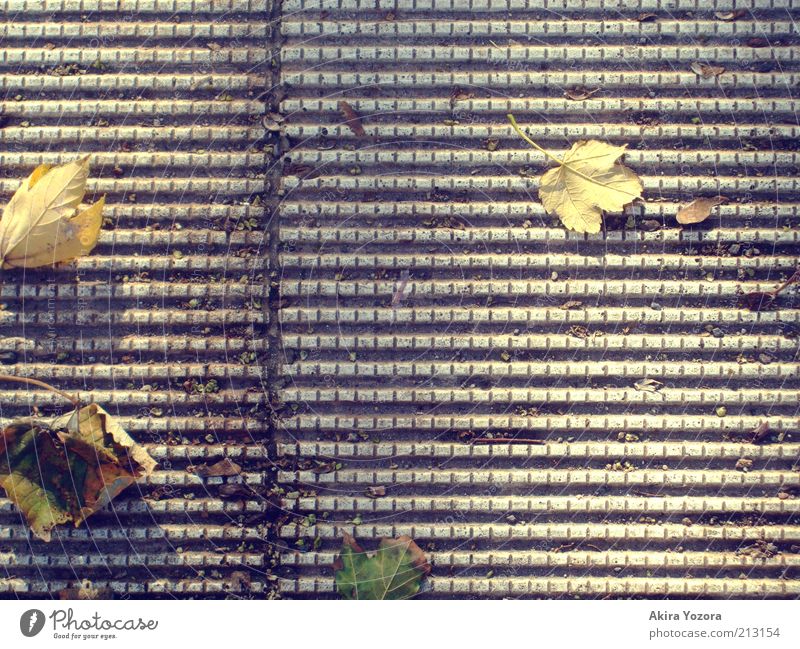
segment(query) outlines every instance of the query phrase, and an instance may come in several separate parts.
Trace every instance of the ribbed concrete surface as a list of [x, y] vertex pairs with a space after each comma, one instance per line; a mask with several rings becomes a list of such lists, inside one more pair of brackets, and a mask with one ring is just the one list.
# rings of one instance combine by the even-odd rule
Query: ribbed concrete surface
[[[2, 372], [41, 378], [96, 400], [117, 415], [160, 463], [158, 471], [79, 529], [61, 528], [49, 544], [30, 539], [24, 523], [6, 498], [0, 499], [0, 597], [59, 597], [59, 590], [88, 581], [118, 597], [265, 596], [270, 591], [265, 459], [262, 444], [269, 432], [262, 368], [266, 346], [268, 276], [265, 208], [267, 159], [262, 118], [272, 33], [269, 4], [263, 0], [58, 0], [3, 0], [0, 28], [0, 125], [0, 188], [5, 200], [36, 164], [66, 161], [91, 152], [90, 192], [107, 193], [107, 223], [96, 251], [73, 267], [54, 271], [8, 271], [3, 274]], [[1, 416], [27, 415], [34, 401], [45, 414], [64, 406], [49, 395], [5, 383], [0, 386]], [[241, 476], [201, 478], [193, 468], [228, 457], [242, 467]]]
[[[1, 0], [0, 190], [6, 198], [33, 166], [93, 152], [92, 191], [108, 194], [108, 224], [96, 252], [69, 269], [3, 274], [2, 372], [45, 378], [104, 403], [161, 462], [158, 472], [78, 530], [62, 529], [49, 545], [31, 540], [14, 507], [0, 498], [0, 597], [52, 596], [87, 579], [118, 596], [207, 597], [332, 597], [332, 564], [345, 530], [372, 547], [379, 536], [413, 535], [434, 565], [425, 597], [797, 597], [800, 593], [797, 340], [800, 312], [790, 291], [780, 298], [780, 310], [756, 314], [736, 307], [739, 291], [774, 288], [797, 264], [797, 39], [795, 0], [719, 2], [641, 0], [635, 7], [597, 0], [531, 3], [523, 0], [289, 0], [276, 10], [265, 0]], [[512, 111], [536, 141], [557, 153], [582, 137], [629, 144], [627, 162], [645, 182], [645, 215], [608, 217], [604, 236], [568, 234], [534, 200], [545, 161], [514, 135], [504, 117]], [[704, 227], [682, 230], [673, 225], [678, 204], [718, 192], [731, 198]], [[33, 400], [47, 414], [61, 405], [45, 394], [0, 384], [1, 417], [28, 414]], [[196, 468], [227, 456], [243, 468], [240, 476], [201, 478]], [[285, 139], [261, 125], [279, 80]], [[287, 147], [278, 191], [273, 191], [272, 145]], [[339, 110], [344, 98], [360, 116], [365, 133], [359, 137]], [[725, 66], [722, 76], [703, 80], [689, 68], [695, 62]], [[473, 443], [487, 437], [522, 437], [546, 443], [522, 445]], [[745, 440], [764, 419], [775, 433], [757, 446]], [[284, 402], [277, 432], [267, 403], [268, 388]], [[600, 90], [583, 102], [565, 99], [564, 90], [579, 86]], [[656, 394], [634, 389], [643, 376], [665, 384]], [[271, 506], [277, 476], [286, 512]], [[748, 10], [734, 22], [714, 16], [734, 9]], [[385, 497], [367, 497], [373, 486], [385, 486]]]
[[[755, 314], [736, 306], [740, 291], [772, 289], [798, 262], [797, 56], [796, 1], [641, 0], [635, 4], [601, 0], [530, 2], [523, 0], [289, 0], [281, 4], [283, 103], [290, 143], [280, 210], [281, 334], [285, 412], [278, 438], [285, 506], [295, 513], [282, 528], [282, 593], [293, 598], [333, 595], [332, 563], [346, 531], [373, 548], [379, 536], [412, 535], [434, 563], [427, 597], [797, 597], [800, 593], [800, 449], [798, 427], [797, 303], [788, 291], [777, 310]], [[548, 163], [514, 134], [505, 117], [510, 111], [542, 146], [559, 153], [580, 137], [629, 144], [626, 163], [642, 177], [647, 201], [643, 215], [607, 217], [605, 234], [587, 237], [565, 231], [536, 201], [538, 178]], [[731, 198], [706, 225], [680, 230], [673, 219], [681, 202], [719, 193]], [[521, 437], [546, 443], [523, 445], [470, 443], [484, 437]], [[704, 79], [690, 69], [696, 62], [726, 67], [721, 77]], [[765, 419], [775, 434], [760, 444], [750, 444], [750, 432]], [[563, 92], [577, 86], [599, 90], [586, 101], [570, 101]], [[665, 384], [657, 393], [637, 391], [633, 384], [646, 376]], [[364, 135], [340, 112], [343, 98], [360, 117]], [[736, 21], [723, 20], [734, 8], [746, 10]], [[375, 486], [385, 486], [385, 497], [368, 497]]]

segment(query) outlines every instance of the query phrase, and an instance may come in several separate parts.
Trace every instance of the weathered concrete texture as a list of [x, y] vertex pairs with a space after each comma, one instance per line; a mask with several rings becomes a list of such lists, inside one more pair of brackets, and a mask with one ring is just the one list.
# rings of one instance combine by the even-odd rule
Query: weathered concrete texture
[[[78, 529], [61, 528], [49, 544], [30, 539], [25, 524], [6, 498], [0, 499], [0, 597], [58, 596], [60, 590], [88, 580], [106, 596], [262, 596], [271, 588], [266, 528], [264, 439], [269, 435], [261, 366], [267, 338], [266, 226], [263, 205], [267, 164], [262, 118], [271, 39], [270, 6], [264, 0], [81, 0], [2, 0], [0, 74], [4, 98], [0, 110], [0, 163], [4, 201], [36, 164], [63, 162], [91, 152], [90, 192], [107, 194], [107, 222], [96, 250], [74, 266], [52, 271], [6, 271], [2, 279], [1, 372], [41, 378], [97, 401], [118, 416], [161, 464], [156, 473]], [[49, 394], [5, 383], [0, 388], [0, 414], [5, 418], [29, 413], [33, 402], [46, 414], [64, 405]], [[242, 467], [242, 476], [201, 478], [193, 468], [228, 457]]]
[[[334, 593], [332, 563], [346, 531], [372, 550], [381, 536], [411, 535], [434, 564], [428, 597], [797, 597], [800, 593], [797, 339], [799, 310], [790, 291], [780, 297], [780, 309], [756, 314], [738, 306], [739, 292], [771, 289], [794, 270], [798, 257], [797, 58], [796, 1], [618, 1], [290, 0], [281, 5], [283, 108], [291, 144], [280, 213], [281, 333], [287, 382], [280, 393], [287, 406], [279, 437], [286, 505], [297, 517], [282, 528], [285, 596], [330, 596]], [[557, 153], [583, 137], [629, 144], [625, 162], [645, 181], [645, 211], [607, 217], [604, 235], [586, 236], [567, 232], [542, 210], [535, 194], [547, 161], [513, 133], [505, 115], [512, 112], [536, 142]], [[680, 229], [674, 218], [679, 204], [720, 193], [731, 200], [700, 227]], [[521, 437], [548, 442], [540, 445], [470, 444], [484, 437]], [[693, 63], [723, 66], [724, 74], [704, 79], [691, 69]], [[752, 429], [767, 420], [773, 433], [759, 444], [749, 444]], [[655, 392], [636, 390], [634, 383], [647, 376], [664, 384]], [[343, 98], [359, 116], [363, 131], [340, 110]], [[585, 102], [564, 97], [579, 86], [593, 92]], [[385, 497], [368, 497], [373, 486], [385, 486]]]

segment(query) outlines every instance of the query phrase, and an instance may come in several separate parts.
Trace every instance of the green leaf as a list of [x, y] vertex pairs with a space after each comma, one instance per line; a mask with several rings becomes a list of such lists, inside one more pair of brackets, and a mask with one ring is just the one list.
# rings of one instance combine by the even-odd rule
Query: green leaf
[[94, 403], [59, 418], [22, 418], [14, 421], [0, 433], [0, 485], [25, 517], [33, 533], [42, 540], [50, 541], [52, 527], [72, 520], [76, 526], [104, 506], [142, 475], [150, 475], [156, 464], [144, 448], [138, 445], [107, 412]]
[[345, 533], [342, 548], [334, 566], [337, 571], [335, 575], [336, 586], [343, 599], [362, 600], [392, 600], [409, 599], [418, 593], [422, 580], [431, 572], [431, 567], [422, 551], [409, 536], [401, 536], [395, 539], [382, 538], [375, 554], [369, 556], [349, 534]]

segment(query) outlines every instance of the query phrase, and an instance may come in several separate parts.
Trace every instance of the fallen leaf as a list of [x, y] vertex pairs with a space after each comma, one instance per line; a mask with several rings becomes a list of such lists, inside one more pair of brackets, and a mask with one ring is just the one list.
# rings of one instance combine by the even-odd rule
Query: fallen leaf
[[584, 339], [589, 338], [589, 331], [585, 326], [581, 325], [573, 325], [567, 330], [566, 334], [577, 338]]
[[662, 227], [662, 223], [655, 219], [647, 219], [642, 221], [639, 225], [641, 230], [650, 232], [660, 230]]
[[418, 593], [422, 580], [431, 572], [431, 567], [422, 551], [409, 536], [401, 536], [395, 539], [382, 538], [375, 554], [369, 556], [349, 534], [345, 533], [342, 548], [334, 564], [337, 590], [344, 599], [353, 600], [396, 600], [409, 599]]
[[256, 492], [246, 484], [226, 484], [219, 487], [220, 496], [232, 498], [239, 497], [247, 499], [251, 499], [255, 496], [258, 497], [258, 493]]
[[105, 197], [81, 210], [89, 168], [88, 157], [56, 167], [43, 164], [37, 167], [17, 190], [5, 208], [0, 224], [0, 262], [3, 268], [23, 267], [30, 268], [49, 266], [68, 261], [89, 253], [96, 245], [102, 223], [102, 213]]
[[271, 112], [262, 118], [262, 126], [269, 131], [274, 132], [280, 132], [283, 128], [283, 124], [285, 120], [284, 116], [273, 112]]
[[228, 458], [225, 458], [210, 466], [204, 465], [199, 466], [195, 471], [196, 475], [203, 477], [225, 477], [239, 475], [242, 470], [240, 466]]
[[765, 310], [771, 307], [779, 294], [791, 286], [800, 283], [800, 268], [797, 268], [791, 276], [772, 291], [762, 292], [757, 291], [748, 293], [740, 297], [740, 305], [754, 311], [758, 311]]
[[339, 110], [343, 115], [345, 119], [345, 123], [357, 137], [366, 137], [366, 132], [363, 127], [360, 117], [348, 102], [344, 100], [340, 100], [338, 103]]
[[653, 13], [641, 13], [635, 18], [639, 22], [649, 22], [658, 20], [658, 15]]
[[600, 233], [603, 211], [620, 212], [628, 204], [640, 197], [643, 190], [642, 182], [633, 171], [616, 162], [624, 153], [626, 146], [617, 146], [593, 140], [576, 142], [563, 158], [559, 159], [542, 148], [521, 131], [513, 116], [508, 115], [511, 124], [522, 138], [559, 165], [543, 174], [540, 183], [539, 196], [547, 212], [557, 214], [566, 228], [579, 232]]
[[251, 587], [251, 580], [250, 576], [247, 572], [240, 570], [235, 570], [230, 575], [227, 585], [229, 591], [237, 593], [246, 592]]
[[383, 497], [386, 495], [386, 488], [383, 486], [369, 486], [366, 488], [365, 495], [368, 497], [373, 499]]
[[769, 435], [770, 431], [769, 425], [767, 421], [762, 421], [752, 432], [751, 443], [757, 443], [763, 440]]
[[634, 385], [634, 387], [637, 391], [648, 392], [656, 392], [662, 388], [664, 384], [662, 382], [649, 378], [639, 379]]
[[752, 48], [763, 48], [769, 46], [769, 42], [764, 38], [758, 37], [754, 37], [746, 40], [746, 45]]
[[721, 66], [714, 66], [695, 62], [690, 65], [692, 71], [704, 78], [718, 77], [725, 72], [725, 68]]
[[109, 414], [96, 404], [90, 404], [63, 416], [52, 418], [22, 418], [15, 420], [0, 433], [0, 473], [0, 483], [10, 500], [20, 509], [33, 533], [44, 541], [50, 541], [52, 527], [71, 521], [77, 526], [112, 500], [141, 476], [151, 474], [156, 464], [143, 447], [139, 446]]
[[453, 108], [455, 104], [461, 101], [465, 101], [474, 98], [474, 93], [460, 89], [461, 88], [455, 87], [452, 92], [450, 99], [450, 107]]
[[600, 88], [590, 89], [580, 86], [574, 88], [570, 88], [564, 91], [564, 96], [569, 99], [575, 101], [584, 101], [600, 91]]
[[728, 199], [722, 196], [710, 198], [699, 198], [680, 208], [676, 216], [677, 222], [681, 224], [694, 224], [704, 222], [709, 216], [713, 208], [725, 203]]
[[574, 308], [578, 308], [582, 306], [584, 302], [575, 300], [571, 300], [566, 302], [558, 307], [563, 310], [568, 310]]
[[111, 599], [112, 595], [110, 589], [106, 588], [99, 588], [94, 586], [90, 580], [84, 580], [81, 585], [62, 589], [58, 591], [59, 599], [64, 600], [90, 600]]
[[746, 15], [748, 10], [740, 9], [736, 10], [727, 12], [715, 12], [714, 15], [717, 19], [728, 22], [737, 20], [737, 19]]
[[776, 294], [769, 292], [757, 292], [748, 293], [742, 296], [740, 300], [741, 306], [745, 307], [752, 311], [760, 311], [768, 309], [772, 306], [776, 298]]

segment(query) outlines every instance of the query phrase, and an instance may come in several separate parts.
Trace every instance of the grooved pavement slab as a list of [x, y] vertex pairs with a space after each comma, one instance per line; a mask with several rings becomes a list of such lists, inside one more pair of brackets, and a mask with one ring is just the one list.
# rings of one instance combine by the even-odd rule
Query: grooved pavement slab
[[[263, 203], [267, 196], [267, 141], [261, 121], [268, 68], [271, 6], [263, 1], [217, 0], [82, 0], [3, 0], [0, 27], [0, 93], [0, 188], [6, 200], [32, 168], [41, 162], [58, 163], [91, 153], [90, 192], [107, 195], [107, 221], [95, 252], [71, 266], [51, 271], [6, 271], [3, 275], [0, 350], [1, 372], [41, 378], [104, 404], [151, 453], [160, 467], [77, 530], [62, 526], [48, 545], [32, 538], [15, 507], [0, 497], [0, 597], [55, 597], [88, 581], [106, 597], [265, 597], [271, 589], [264, 444], [269, 434], [262, 360], [267, 351], [267, 235]], [[2, 383], [0, 414], [5, 418], [28, 414], [34, 404], [45, 414], [65, 407], [52, 394]], [[227, 456], [241, 467], [241, 476], [202, 478], [197, 469]]]
[[[157, 472], [78, 529], [62, 528], [49, 545], [31, 539], [15, 508], [0, 498], [0, 597], [53, 597], [86, 581], [115, 597], [333, 597], [333, 562], [345, 531], [371, 550], [381, 536], [411, 535], [434, 564], [422, 597], [798, 597], [800, 593], [800, 457], [797, 356], [800, 309], [791, 289], [779, 297], [779, 309], [757, 313], [738, 307], [740, 292], [771, 289], [793, 272], [798, 260], [797, 1], [563, 0], [152, 0], [0, 0], [0, 191], [6, 199], [33, 166], [93, 153], [90, 191], [108, 194], [108, 221], [96, 251], [73, 266], [50, 271], [10, 271], [3, 274], [0, 349], [1, 372], [44, 378], [106, 405], [161, 463]], [[626, 163], [644, 179], [646, 204], [623, 215], [607, 215], [601, 236], [567, 233], [536, 201], [539, 177], [549, 164], [513, 133], [505, 114], [513, 113], [535, 141], [558, 154], [583, 137], [628, 144]], [[47, 394], [0, 384], [2, 418], [64, 408]], [[704, 225], [680, 230], [673, 217], [693, 196], [729, 197]], [[227, 456], [241, 467], [240, 475], [203, 478], [200, 467]], [[723, 66], [726, 72], [706, 79], [690, 69], [693, 63]], [[772, 434], [754, 445], [749, 432], [765, 420]], [[643, 377], [664, 383], [655, 393], [635, 389]], [[580, 89], [595, 91], [583, 102], [564, 96]], [[341, 111], [345, 99], [362, 126]], [[539, 443], [496, 443], [499, 437]]]
[[[281, 75], [286, 132], [293, 145], [283, 174], [279, 229], [284, 418], [276, 434], [285, 504], [294, 514], [281, 529], [284, 596], [333, 596], [333, 562], [345, 531], [372, 550], [381, 536], [412, 535], [434, 564], [424, 597], [795, 597], [799, 596], [797, 303], [789, 294], [776, 311], [754, 313], [737, 306], [740, 292], [771, 289], [797, 265], [797, 31], [795, 2], [606, 1], [294, 0], [282, 3]], [[644, 179], [646, 205], [625, 215], [606, 217], [603, 235], [567, 233], [537, 202], [538, 178], [549, 163], [514, 134], [505, 114], [513, 113], [535, 141], [558, 154], [579, 138], [597, 138], [629, 146], [625, 162]], [[674, 220], [679, 204], [720, 193], [731, 199], [702, 227], [680, 229]], [[725, 67], [718, 78], [703, 78], [690, 68], [694, 62]], [[751, 431], [765, 420], [773, 432], [762, 444], [750, 443]], [[634, 388], [643, 377], [664, 383], [656, 393]], [[343, 99], [359, 117], [362, 133], [341, 105]], [[540, 443], [496, 443], [497, 438], [522, 438]], [[564, 94], [592, 90], [585, 102]]]

